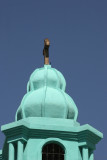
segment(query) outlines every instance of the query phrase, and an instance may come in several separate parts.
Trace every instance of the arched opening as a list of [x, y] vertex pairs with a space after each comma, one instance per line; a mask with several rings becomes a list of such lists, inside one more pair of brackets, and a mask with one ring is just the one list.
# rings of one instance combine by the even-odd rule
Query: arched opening
[[42, 160], [64, 160], [64, 156], [65, 152], [63, 148], [63, 147], [56, 143], [52, 143], [54, 142], [47, 144], [43, 147], [42, 152]]

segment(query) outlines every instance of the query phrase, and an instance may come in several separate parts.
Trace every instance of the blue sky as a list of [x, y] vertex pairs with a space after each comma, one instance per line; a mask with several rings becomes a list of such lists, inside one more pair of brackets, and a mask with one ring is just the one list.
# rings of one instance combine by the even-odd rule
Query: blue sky
[[[43, 66], [43, 57], [42, 53], [43, 47], [43, 40], [48, 37], [51, 43], [50, 50], [50, 60], [53, 67], [61, 71], [66, 79], [67, 85], [66, 92], [74, 99], [79, 111], [78, 121], [82, 124], [89, 124], [104, 133], [104, 139], [97, 145], [95, 153], [95, 159], [99, 160], [107, 158], [106, 150], [107, 146], [107, 129], [106, 124], [107, 116], [107, 69], [107, 20], [107, 0], [57, 0], [52, 1], [48, 0], [43, 1], [31, 0], [0, 0], [0, 83], [1, 90], [0, 95], [0, 125], [15, 121], [14, 120], [16, 111], [20, 103], [22, 98], [26, 92], [26, 85], [30, 75], [33, 71], [35, 69]], [[1, 149], [5, 138], [2, 133], [0, 133], [0, 147]]]

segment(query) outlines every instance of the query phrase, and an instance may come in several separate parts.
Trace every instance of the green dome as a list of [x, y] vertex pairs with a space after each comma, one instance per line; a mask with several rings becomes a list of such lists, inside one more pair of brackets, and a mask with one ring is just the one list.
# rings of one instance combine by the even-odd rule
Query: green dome
[[62, 74], [57, 70], [55, 68], [51, 68], [51, 65], [44, 65], [44, 67], [42, 68], [37, 69], [31, 74], [30, 79], [27, 86], [27, 93], [22, 100], [21, 104], [18, 109], [16, 113], [16, 120], [19, 120], [28, 117], [46, 117], [57, 118], [72, 119], [76, 120], [78, 115], [78, 111], [76, 106], [74, 102], [71, 97], [67, 94], [65, 92], [66, 82]]

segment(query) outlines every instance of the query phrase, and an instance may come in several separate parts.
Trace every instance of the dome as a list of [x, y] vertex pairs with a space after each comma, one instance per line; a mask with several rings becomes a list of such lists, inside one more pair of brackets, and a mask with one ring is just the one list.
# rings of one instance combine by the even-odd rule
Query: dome
[[21, 103], [16, 113], [16, 120], [18, 120], [29, 117], [46, 117], [55, 118], [72, 119], [76, 120], [78, 115], [78, 111], [76, 106], [72, 98], [66, 93], [65, 94], [66, 83], [65, 79], [61, 72], [60, 72], [54, 68], [51, 67], [51, 65], [44, 65], [44, 67], [42, 68], [37, 69], [31, 74], [27, 87], [27, 93], [23, 98]]
[[61, 73], [62, 72], [60, 72], [54, 68], [51, 68], [51, 65], [44, 65], [44, 67], [43, 68], [39, 68], [37, 69], [31, 74], [30, 79], [27, 86], [27, 90], [28, 92], [32, 90], [36, 90], [45, 86], [51, 87], [54, 88], [58, 88], [64, 91], [65, 91], [66, 83], [65, 79]]

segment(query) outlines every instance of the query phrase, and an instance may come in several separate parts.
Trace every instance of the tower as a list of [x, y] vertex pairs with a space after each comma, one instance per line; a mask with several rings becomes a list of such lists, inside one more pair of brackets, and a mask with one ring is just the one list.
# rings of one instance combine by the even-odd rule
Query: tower
[[49, 61], [49, 46], [50, 44], [48, 38], [44, 42], [44, 48], [43, 52], [44, 58], [44, 67], [36, 69], [31, 75], [27, 85], [27, 92], [24, 96], [19, 107], [16, 112], [15, 122], [1, 126], [1, 130], [6, 136], [3, 148], [0, 152], [0, 160], [31, 160], [29, 159], [36, 160], [93, 160], [93, 153], [95, 149], [96, 145], [101, 139], [103, 137], [102, 133], [97, 130], [89, 125], [88, 124], [80, 126], [80, 125], [77, 121], [78, 114], [78, 110], [72, 98], [65, 92], [66, 84], [65, 78], [63, 77], [62, 73], [55, 69], [50, 66]]

